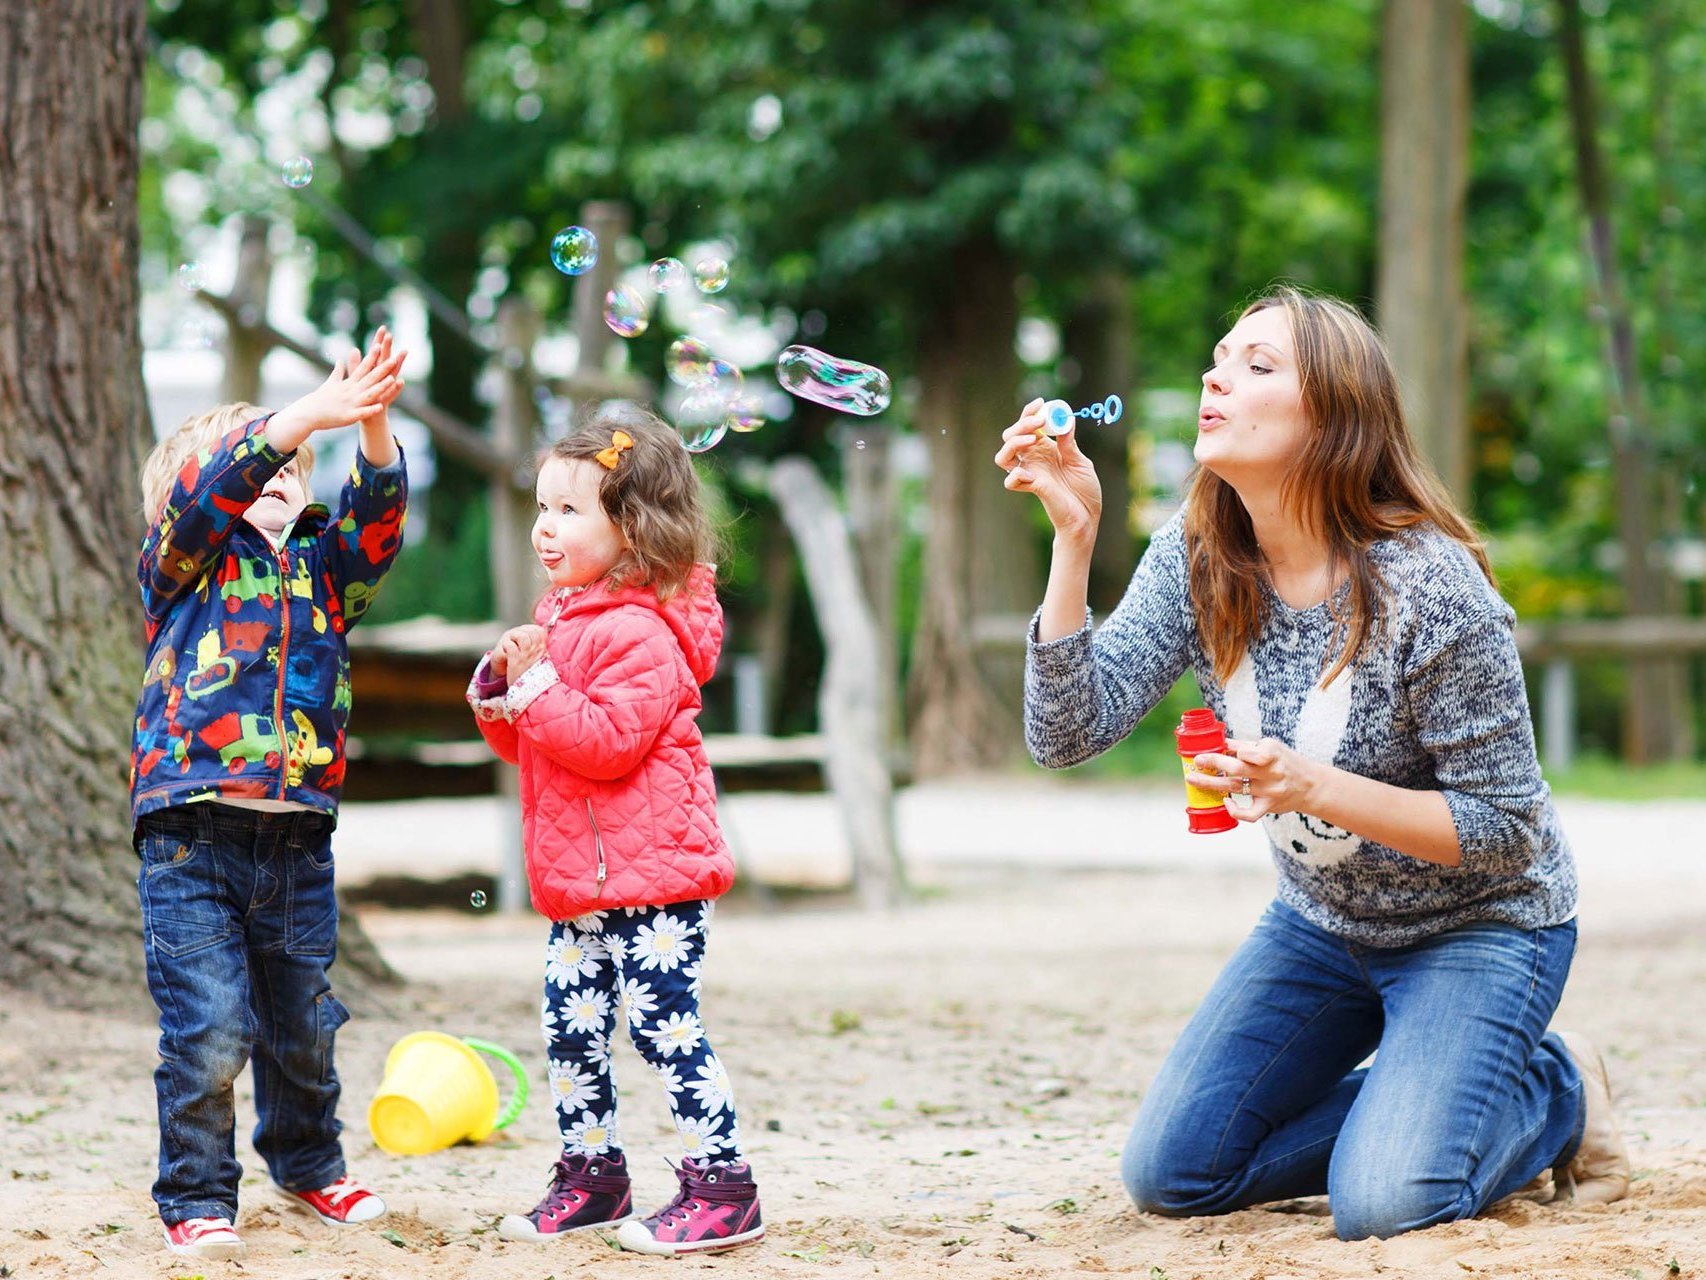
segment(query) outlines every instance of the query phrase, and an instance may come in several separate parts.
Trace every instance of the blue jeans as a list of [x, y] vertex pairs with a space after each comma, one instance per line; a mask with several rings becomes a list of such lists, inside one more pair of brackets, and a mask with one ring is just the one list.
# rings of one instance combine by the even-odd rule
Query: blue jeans
[[332, 818], [308, 812], [267, 813], [202, 802], [145, 814], [138, 826], [139, 884], [148, 984], [160, 1012], [160, 1062], [155, 1073], [160, 1135], [159, 1175], [152, 1192], [164, 1222], [207, 1216], [235, 1218], [241, 1169], [235, 1157], [233, 1083], [252, 1057], [258, 1122], [252, 1140], [275, 1182], [290, 1190], [320, 1189], [344, 1174], [336, 1112], [340, 1089], [333, 1065], [333, 1040], [349, 1014], [331, 993], [327, 971], [334, 958], [338, 923], [330, 842]]
[[[1493, 923], [1465, 926], [1404, 948], [1382, 949], [1349, 943], [1275, 902], [1228, 964], [1172, 1049], [1141, 1105], [1122, 1158], [1122, 1179], [1139, 1210], [1177, 1216], [1218, 1214], [1281, 1199], [1327, 1193], [1340, 1239], [1383, 1237], [1472, 1216], [1573, 1153], [1583, 1133], [1584, 1107], [1580, 1074], [1556, 1037], [1543, 1035], [1563, 989], [1576, 943], [1574, 922], [1534, 931]], [[1378, 1048], [1372, 1066], [1357, 1066]]]

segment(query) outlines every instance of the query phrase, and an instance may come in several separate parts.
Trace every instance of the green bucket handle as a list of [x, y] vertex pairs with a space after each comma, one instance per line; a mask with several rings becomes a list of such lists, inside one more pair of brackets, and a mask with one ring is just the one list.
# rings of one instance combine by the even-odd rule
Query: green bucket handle
[[508, 1066], [514, 1077], [514, 1089], [510, 1100], [497, 1119], [493, 1127], [496, 1131], [507, 1127], [520, 1115], [526, 1104], [529, 1094], [529, 1083], [523, 1066], [516, 1056], [501, 1046], [472, 1037], [464, 1036], [461, 1041], [474, 1050], [488, 1054]]

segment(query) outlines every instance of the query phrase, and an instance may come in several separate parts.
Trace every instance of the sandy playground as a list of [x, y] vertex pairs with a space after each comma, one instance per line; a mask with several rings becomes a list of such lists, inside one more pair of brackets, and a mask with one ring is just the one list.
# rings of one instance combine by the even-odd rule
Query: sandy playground
[[[1582, 942], [1560, 1019], [1604, 1043], [1637, 1174], [1629, 1199], [1590, 1210], [1510, 1201], [1483, 1218], [1383, 1242], [1339, 1243], [1320, 1199], [1285, 1203], [1214, 1219], [1172, 1221], [1136, 1216], [1117, 1182], [1117, 1152], [1142, 1089], [1199, 996], [1270, 896], [1271, 874], [1259, 864], [1201, 869], [933, 868], [921, 903], [883, 919], [819, 897], [764, 910], [737, 895], [719, 915], [707, 969], [707, 1023], [733, 1077], [770, 1232], [759, 1248], [679, 1262], [618, 1253], [594, 1234], [533, 1247], [498, 1240], [496, 1218], [533, 1205], [556, 1150], [536, 1023], [542, 928], [486, 914], [366, 910], [367, 928], [412, 986], [362, 1003], [339, 1042], [350, 1165], [387, 1195], [393, 1212], [373, 1226], [334, 1230], [275, 1198], [242, 1132], [245, 1261], [196, 1263], [164, 1252], [148, 1192], [154, 1162], [153, 1026], [141, 991], [135, 1018], [94, 1019], [7, 996], [0, 1026], [0, 1276], [354, 1280], [398, 1276], [533, 1280], [719, 1273], [732, 1277], [891, 1276], [1026, 1277], [1116, 1274], [1171, 1280], [1199, 1277], [1629, 1277], [1706, 1276], [1706, 907], [1697, 891], [1660, 893], [1648, 879], [1611, 874], [1627, 850], [1584, 860]], [[400, 1160], [376, 1151], [364, 1118], [388, 1046], [401, 1034], [428, 1027], [508, 1042], [534, 1067], [536, 1097], [513, 1130], [483, 1145]], [[674, 1190], [665, 1162], [675, 1142], [655, 1083], [626, 1044], [617, 1064], [637, 1200], [647, 1208]]]

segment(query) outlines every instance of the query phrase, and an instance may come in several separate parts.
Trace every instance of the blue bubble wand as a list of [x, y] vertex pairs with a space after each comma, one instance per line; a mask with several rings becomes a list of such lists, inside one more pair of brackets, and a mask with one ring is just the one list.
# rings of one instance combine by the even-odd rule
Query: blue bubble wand
[[1085, 419], [1110, 425], [1118, 421], [1123, 416], [1123, 402], [1118, 395], [1110, 395], [1102, 401], [1075, 410], [1064, 400], [1057, 399], [1046, 402], [1042, 409], [1045, 430], [1050, 437], [1061, 437], [1073, 428], [1075, 419]]

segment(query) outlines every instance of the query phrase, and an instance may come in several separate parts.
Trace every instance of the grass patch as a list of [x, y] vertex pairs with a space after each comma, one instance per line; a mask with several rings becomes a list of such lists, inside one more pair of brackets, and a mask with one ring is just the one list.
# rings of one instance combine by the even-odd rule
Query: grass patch
[[1613, 800], [1706, 799], [1706, 761], [1673, 761], [1637, 767], [1606, 756], [1586, 756], [1577, 759], [1567, 770], [1546, 772], [1546, 780], [1558, 795]]

